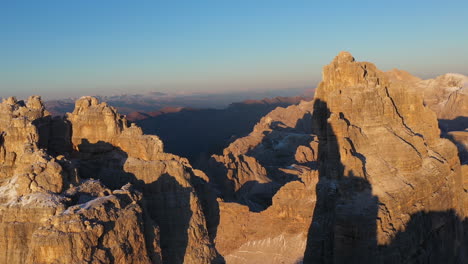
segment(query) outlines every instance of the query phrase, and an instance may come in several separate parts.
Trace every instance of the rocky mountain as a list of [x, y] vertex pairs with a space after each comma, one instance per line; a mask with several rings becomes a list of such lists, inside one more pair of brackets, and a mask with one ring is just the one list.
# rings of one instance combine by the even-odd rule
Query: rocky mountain
[[[280, 90], [256, 90], [233, 92], [188, 92], [171, 93], [151, 92], [146, 92], [131, 94], [107, 95], [93, 96], [101, 101], [106, 102], [116, 108], [122, 114], [129, 115], [135, 112], [147, 113], [156, 112], [164, 108], [178, 108], [176, 107], [204, 109], [208, 108], [221, 109], [228, 107], [232, 102], [240, 102], [248, 100], [262, 101], [262, 98], [287, 97], [294, 97], [299, 95], [308, 96], [313, 96], [313, 90], [305, 88], [291, 88]], [[61, 99], [48, 100], [44, 102], [45, 106], [52, 115], [63, 115], [73, 110], [77, 98], [65, 98]]]
[[444, 136], [452, 140], [459, 148], [460, 158], [463, 164], [468, 164], [468, 77], [460, 74], [449, 73], [436, 78], [418, 82], [415, 88], [423, 94], [425, 104], [429, 106], [437, 115], [442, 132]]
[[[223, 143], [228, 132], [237, 135], [221, 152], [198, 162], [196, 170], [186, 158], [168, 153], [162, 128], [151, 131], [153, 135], [145, 135], [146, 129], [131, 123], [114, 108], [94, 97], [82, 97], [75, 102], [73, 111], [63, 116], [51, 116], [39, 96], [32, 96], [25, 102], [8, 97], [0, 105], [0, 230], [0, 263], [176, 263], [441, 263], [467, 263], [468, 256], [468, 165], [463, 165], [467, 126], [452, 126], [466, 117], [464, 98], [465, 80], [463, 76], [451, 74], [431, 80], [421, 80], [401, 70], [382, 72], [373, 63], [356, 61], [349, 52], [341, 52], [325, 67], [313, 100], [288, 101], [279, 108], [275, 100], [252, 101], [230, 106], [228, 111], [216, 110], [200, 113], [194, 110], [163, 113], [143, 120], [152, 120], [173, 115], [181, 118], [166, 130], [189, 149], [198, 148], [201, 137], [189, 136], [205, 120], [217, 125], [202, 128], [200, 134], [210, 130], [223, 135]], [[453, 121], [448, 128], [443, 126], [445, 120]], [[261, 118], [253, 113], [266, 112]]]
[[0, 104], [1, 118], [0, 122], [1, 138], [1, 158], [0, 227], [5, 235], [0, 237], [1, 263], [213, 263], [221, 260], [209, 236], [201, 201], [194, 186], [207, 179], [204, 174], [191, 168], [186, 159], [163, 152], [163, 144], [157, 136], [143, 135], [141, 129], [128, 123], [114, 108], [91, 97], [83, 97], [77, 101], [73, 112], [64, 117], [52, 118], [45, 109], [39, 97], [31, 97], [26, 103], [10, 98]]
[[233, 142], [224, 150], [222, 155], [213, 155], [206, 170], [213, 183], [217, 185], [223, 199], [219, 201], [220, 219], [216, 239], [216, 246], [228, 263], [260, 263], [267, 258], [270, 263], [295, 263], [301, 260], [305, 249], [308, 228], [315, 204], [315, 187], [318, 178], [315, 165], [318, 143], [316, 138], [312, 133], [311, 111], [313, 103], [304, 101], [299, 104], [283, 108], [279, 107], [261, 119], [250, 134]]
[[[318, 158], [319, 181], [317, 185], [317, 200], [308, 240], [305, 262], [335, 263], [443, 263], [455, 263], [465, 258], [466, 247], [463, 243], [463, 228], [458, 219], [466, 217], [465, 193], [463, 189], [460, 165], [455, 146], [446, 139], [441, 139], [435, 114], [423, 104], [422, 98], [408, 87], [412, 83], [392, 82], [371, 63], [355, 61], [351, 54], [342, 51], [323, 71], [323, 79], [316, 92], [314, 107], [314, 118], [316, 133], [319, 139]], [[419, 225], [419, 229], [410, 229], [412, 224]]]
[[468, 112], [468, 77], [460, 74], [449, 73], [433, 79], [419, 81], [415, 87], [423, 96], [425, 104], [436, 113], [438, 118], [445, 120], [452, 120], [461, 117], [466, 116]]
[[385, 73], [387, 77], [393, 81], [400, 82], [413, 83], [407, 87], [414, 92], [422, 95], [424, 104], [436, 113], [441, 131], [443, 136], [451, 140], [459, 147], [460, 158], [463, 164], [468, 164], [468, 156], [467, 152], [468, 140], [467, 142], [468, 134], [467, 130], [468, 128], [468, 77], [461, 74], [448, 73], [437, 77], [433, 79], [422, 80], [404, 71], [395, 69]]
[[126, 118], [130, 121], [134, 122], [142, 120], [149, 118], [171, 113], [176, 113], [185, 110], [193, 110], [195, 109], [180, 107], [164, 107], [161, 109], [156, 111], [148, 112], [132, 112], [127, 115]]
[[221, 191], [220, 218], [216, 239], [216, 247], [229, 263], [258, 263], [266, 259], [271, 263], [386, 263], [463, 263], [467, 256], [466, 220], [468, 203], [466, 166], [461, 167], [456, 148], [451, 142], [440, 137], [436, 114], [426, 106], [420, 93], [414, 92], [414, 85], [421, 80], [401, 71], [393, 70], [391, 75], [380, 71], [371, 63], [355, 61], [351, 54], [342, 52], [323, 70], [323, 80], [316, 91], [315, 100], [286, 108], [277, 108], [262, 119], [248, 136], [236, 140], [225, 149], [222, 155], [214, 155], [206, 172]]

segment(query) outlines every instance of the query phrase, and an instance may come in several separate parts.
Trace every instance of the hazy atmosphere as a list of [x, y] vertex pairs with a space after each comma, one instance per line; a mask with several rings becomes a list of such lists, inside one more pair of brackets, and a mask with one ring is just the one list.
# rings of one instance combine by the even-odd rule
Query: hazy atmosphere
[[320, 80], [321, 67], [341, 50], [348, 50], [363, 60], [375, 62], [381, 69], [402, 68], [420, 77], [427, 78], [449, 72], [468, 73], [468, 53], [464, 49], [468, 44], [467, 1], [328, 1], [297, 1], [293, 3], [281, 1], [154, 1], [52, 1], [39, 1], [1, 1], [0, 6], [0, 89], [2, 96], [40, 94], [47, 99], [92, 94], [106, 95], [148, 91], [171, 92], [216, 92], [300, 88], [313, 88]]

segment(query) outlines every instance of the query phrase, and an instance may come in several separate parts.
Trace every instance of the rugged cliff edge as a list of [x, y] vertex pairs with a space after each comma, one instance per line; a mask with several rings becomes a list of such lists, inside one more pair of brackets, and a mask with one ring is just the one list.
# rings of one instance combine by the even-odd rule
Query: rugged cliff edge
[[[461, 263], [466, 259], [467, 239], [465, 235], [468, 198], [466, 183], [466, 167], [461, 168], [456, 147], [449, 141], [440, 137], [436, 109], [429, 104], [430, 97], [417, 91], [424, 81], [403, 71], [380, 72], [372, 63], [355, 61], [351, 54], [342, 51], [323, 71], [323, 80], [316, 91], [315, 100], [286, 108], [277, 108], [262, 119], [248, 136], [238, 139], [225, 149], [222, 155], [213, 155], [207, 173], [220, 190], [220, 219], [215, 242], [218, 249], [228, 263], [257, 263], [267, 259], [271, 263], [299, 263], [304, 258], [304, 263], [439, 263], [443, 261]], [[304, 255], [298, 249], [307, 248]]]
[[302, 259], [307, 237], [307, 232], [315, 205], [315, 186], [318, 180], [315, 165], [318, 144], [312, 132], [312, 102], [303, 101], [298, 105], [277, 108], [261, 119], [248, 136], [236, 140], [223, 150], [223, 155], [214, 155], [210, 161], [211, 166], [207, 171], [213, 183], [217, 184], [223, 199], [219, 201], [220, 220], [216, 237], [216, 247], [229, 263], [260, 263], [266, 260], [270, 263], [296, 263]]
[[308, 240], [304, 263], [443, 263], [457, 263], [466, 258], [466, 247], [461, 220], [466, 216], [465, 195], [462, 185], [462, 176], [456, 147], [446, 139], [441, 139], [435, 113], [423, 105], [423, 98], [410, 89], [411, 82], [392, 82], [371, 63], [355, 61], [351, 54], [342, 51], [323, 71], [323, 80], [316, 91], [313, 117], [319, 142], [318, 153], [319, 180], [316, 191], [317, 200]]
[[11, 97], [0, 104], [1, 117], [0, 124], [1, 137], [0, 146], [0, 227], [5, 235], [0, 237], [1, 258], [0, 263], [213, 263], [221, 260], [210, 239], [203, 210], [194, 185], [208, 180], [203, 173], [192, 169], [186, 159], [163, 152], [163, 145], [157, 136], [144, 136], [140, 128], [130, 124], [111, 107], [91, 97], [84, 97], [78, 100], [74, 112], [62, 118], [50, 118], [39, 97], [30, 97], [26, 104]]

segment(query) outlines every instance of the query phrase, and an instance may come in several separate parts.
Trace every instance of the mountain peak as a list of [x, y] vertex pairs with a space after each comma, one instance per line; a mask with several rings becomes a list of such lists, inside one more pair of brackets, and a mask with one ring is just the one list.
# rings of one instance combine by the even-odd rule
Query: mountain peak
[[355, 59], [350, 52], [346, 51], [342, 51], [335, 57], [334, 62], [342, 63], [345, 62], [354, 62], [355, 60]]

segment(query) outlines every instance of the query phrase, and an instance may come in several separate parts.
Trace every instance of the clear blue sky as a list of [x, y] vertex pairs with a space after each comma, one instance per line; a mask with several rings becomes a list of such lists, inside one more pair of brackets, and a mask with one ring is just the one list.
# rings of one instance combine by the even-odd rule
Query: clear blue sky
[[188, 91], [214, 91], [293, 88], [307, 86], [314, 87], [320, 79], [322, 66], [328, 63], [340, 50], [349, 50], [357, 59], [374, 62], [382, 69], [401, 68], [423, 77], [428, 77], [449, 72], [468, 74], [468, 1], [276, 1], [272, 0], [160, 1], [78, 0], [74, 1], [24, 0], [0, 0], [0, 96], [39, 94], [49, 97], [103, 93], [119, 93], [131, 90]]

